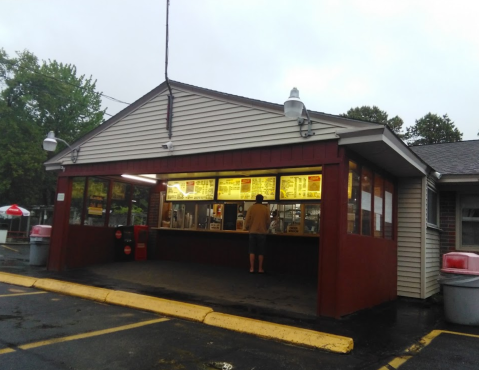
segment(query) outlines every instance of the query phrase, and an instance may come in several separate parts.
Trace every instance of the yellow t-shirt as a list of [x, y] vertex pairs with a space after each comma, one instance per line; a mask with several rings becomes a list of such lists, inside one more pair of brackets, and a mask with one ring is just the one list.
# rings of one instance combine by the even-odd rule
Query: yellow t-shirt
[[245, 222], [245, 226], [247, 230], [251, 233], [258, 234], [264, 234], [268, 233], [268, 230], [270, 222], [270, 216], [269, 212], [268, 207], [262, 204], [256, 203], [248, 209]]

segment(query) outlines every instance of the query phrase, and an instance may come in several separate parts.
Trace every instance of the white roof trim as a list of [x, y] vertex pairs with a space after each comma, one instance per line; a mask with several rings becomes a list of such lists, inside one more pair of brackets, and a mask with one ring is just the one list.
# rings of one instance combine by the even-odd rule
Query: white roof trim
[[397, 163], [388, 163], [385, 167], [384, 163], [379, 163], [383, 160], [382, 155], [375, 156], [370, 154], [371, 144], [384, 144], [381, 154], [385, 154], [393, 155], [396, 159], [398, 155], [404, 161], [403, 164], [407, 164], [411, 169], [409, 175], [428, 175], [430, 167], [413, 152], [394, 134], [388, 128], [383, 125], [379, 125], [376, 127], [354, 130], [338, 130], [336, 134], [340, 137], [338, 145], [348, 147], [355, 152], [369, 159], [374, 163], [376, 159], [378, 165], [394, 174]]
[[479, 176], [476, 174], [466, 175], [468, 174], [463, 174], [459, 175], [443, 175], [440, 180], [436, 181], [441, 184], [450, 183], [478, 183], [479, 181]]

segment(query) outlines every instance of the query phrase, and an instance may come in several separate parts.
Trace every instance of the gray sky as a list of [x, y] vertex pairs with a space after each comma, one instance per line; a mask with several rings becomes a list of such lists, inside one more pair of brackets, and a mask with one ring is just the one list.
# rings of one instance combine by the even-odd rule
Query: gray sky
[[[408, 127], [429, 112], [441, 115], [447, 113], [461, 132], [465, 141], [478, 139], [479, 121], [477, 117], [479, 76], [479, 1], [475, 0], [397, 0], [170, 0], [169, 21], [169, 79], [223, 92], [281, 104], [288, 98], [291, 88], [296, 86], [307, 109], [333, 114], [345, 113], [349, 108], [365, 105], [375, 105], [392, 116], [399, 115]], [[0, 44], [11, 57], [19, 50], [28, 49], [41, 59], [75, 64], [79, 74], [92, 75], [97, 81], [98, 90], [110, 96], [132, 103], [165, 80], [166, 0], [87, 0], [77, 1], [43, 0], [3, 0], [0, 28]], [[104, 99], [109, 114], [115, 114], [126, 106]]]

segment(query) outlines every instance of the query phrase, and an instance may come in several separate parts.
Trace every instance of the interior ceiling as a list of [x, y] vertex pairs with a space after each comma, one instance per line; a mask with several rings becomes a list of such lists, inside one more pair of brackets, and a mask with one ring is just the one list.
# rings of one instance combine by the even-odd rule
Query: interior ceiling
[[245, 177], [267, 175], [271, 175], [295, 173], [317, 173], [322, 171], [322, 166], [316, 166], [314, 167], [286, 168], [278, 169], [245, 170], [239, 171], [225, 171], [203, 172], [174, 173], [164, 174], [142, 174], [137, 176], [139, 176], [151, 178], [159, 180], [187, 179], [196, 178], [230, 177]]

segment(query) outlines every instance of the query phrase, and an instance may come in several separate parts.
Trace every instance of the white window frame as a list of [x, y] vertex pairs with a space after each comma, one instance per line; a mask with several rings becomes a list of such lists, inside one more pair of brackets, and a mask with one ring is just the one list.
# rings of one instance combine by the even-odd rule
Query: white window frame
[[[462, 215], [461, 200], [463, 196], [475, 196], [479, 197], [479, 194], [475, 193], [461, 193], [457, 192], [456, 195], [456, 249], [458, 250], [475, 251], [479, 251], [479, 245], [463, 245], [462, 240]], [[479, 222], [478, 225], [479, 228]]]
[[[426, 192], [426, 223], [428, 227], [439, 228], [439, 212], [440, 214], [439, 205], [439, 195], [437, 191], [433, 188], [429, 186], [428, 185]], [[429, 219], [429, 191], [430, 191], [436, 195], [436, 213], [434, 222], [430, 222]]]

